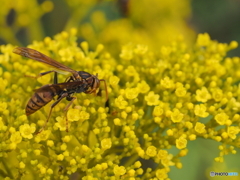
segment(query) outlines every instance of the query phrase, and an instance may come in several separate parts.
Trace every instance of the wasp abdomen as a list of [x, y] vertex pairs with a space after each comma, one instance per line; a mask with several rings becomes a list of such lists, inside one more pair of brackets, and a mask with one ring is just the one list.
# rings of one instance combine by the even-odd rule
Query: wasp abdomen
[[52, 100], [54, 96], [54, 93], [53, 92], [45, 91], [43, 92], [38, 92], [34, 93], [34, 94], [28, 102], [25, 110], [27, 116], [30, 115], [38, 110], [44, 106]]

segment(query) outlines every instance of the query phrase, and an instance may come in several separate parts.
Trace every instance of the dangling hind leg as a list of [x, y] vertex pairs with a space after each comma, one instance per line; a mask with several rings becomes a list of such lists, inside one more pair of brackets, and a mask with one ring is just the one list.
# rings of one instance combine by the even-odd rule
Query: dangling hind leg
[[44, 126], [37, 132], [37, 134], [41, 133], [45, 128], [51, 116], [52, 111], [55, 106], [64, 98], [68, 96], [68, 93], [63, 93], [51, 106], [51, 107], [48, 117], [45, 122]]

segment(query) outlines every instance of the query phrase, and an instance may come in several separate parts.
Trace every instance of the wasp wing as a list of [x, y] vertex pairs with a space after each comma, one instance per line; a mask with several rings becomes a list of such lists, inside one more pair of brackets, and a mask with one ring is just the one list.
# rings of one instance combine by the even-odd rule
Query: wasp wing
[[45, 92], [49, 91], [55, 93], [53, 94], [58, 95], [61, 91], [65, 91], [63, 90], [70, 92], [68, 93], [72, 93], [77, 92], [78, 93], [86, 91], [87, 85], [86, 83], [83, 83], [83, 81], [76, 81], [72, 82], [68, 82], [55, 84], [48, 84], [43, 86], [38, 89], [33, 90], [38, 93], [39, 92]]
[[78, 72], [62, 64], [47, 56], [33, 49], [28, 48], [24, 47], [18, 47], [14, 49], [13, 52], [19, 55], [44, 63], [62, 71], [66, 71], [72, 73], [74, 75], [78, 76]]

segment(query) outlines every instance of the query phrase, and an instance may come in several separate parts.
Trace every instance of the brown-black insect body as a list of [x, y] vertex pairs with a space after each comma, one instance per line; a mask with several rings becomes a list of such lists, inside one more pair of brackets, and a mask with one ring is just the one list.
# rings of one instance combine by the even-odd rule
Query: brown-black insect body
[[[57, 97], [56, 101], [52, 105], [47, 119], [45, 125], [48, 121], [51, 115], [53, 107], [57, 105], [64, 97], [70, 102], [65, 109], [66, 111], [76, 98], [76, 97], [71, 96], [75, 93], [79, 93], [83, 92], [87, 94], [92, 94], [92, 93], [96, 94], [96, 92], [100, 85], [100, 81], [103, 81], [105, 85], [106, 99], [108, 99], [108, 95], [106, 83], [104, 79], [98, 79], [97, 74], [96, 76], [86, 72], [82, 71], [76, 71], [62, 64], [43, 54], [33, 49], [22, 47], [18, 47], [13, 50], [13, 52], [20, 55], [49, 65], [55, 68], [56, 70], [53, 70], [42, 73], [39, 74], [36, 78], [40, 77], [49, 73], [54, 72], [54, 84], [49, 84], [41, 87], [35, 90], [35, 92], [28, 102], [25, 110], [27, 116], [32, 114], [50, 102], [56, 95]], [[57, 75], [58, 71], [57, 70], [69, 72], [72, 74], [64, 83], [58, 83]]]
[[25, 111], [26, 109], [26, 115], [28, 116], [32, 114], [50, 102], [56, 96], [58, 96], [57, 99], [52, 106], [52, 108], [59, 103], [65, 96], [68, 101], [72, 101], [74, 97], [71, 96], [75, 93], [79, 93], [84, 92], [87, 90], [87, 84], [82, 81], [78, 81], [76, 82], [70, 82], [54, 84], [50, 84], [43, 86], [40, 88], [35, 90], [35, 92], [28, 102]]

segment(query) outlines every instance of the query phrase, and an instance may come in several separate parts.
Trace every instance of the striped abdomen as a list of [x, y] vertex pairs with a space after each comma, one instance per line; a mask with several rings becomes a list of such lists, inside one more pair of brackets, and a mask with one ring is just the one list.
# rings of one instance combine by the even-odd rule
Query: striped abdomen
[[52, 100], [55, 95], [54, 92], [48, 91], [44, 91], [42, 92], [35, 92], [34, 94], [28, 102], [25, 110], [27, 116], [30, 115], [38, 110], [44, 106]]

